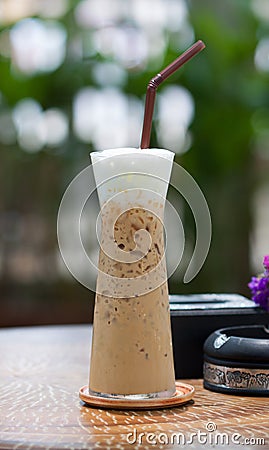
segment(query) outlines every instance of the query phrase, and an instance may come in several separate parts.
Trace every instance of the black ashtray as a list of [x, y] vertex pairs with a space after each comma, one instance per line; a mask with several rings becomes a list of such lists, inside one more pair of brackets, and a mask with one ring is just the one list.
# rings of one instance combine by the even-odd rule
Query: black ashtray
[[256, 325], [254, 326], [245, 326], [225, 328], [216, 331], [209, 336], [205, 342], [204, 347], [204, 387], [210, 390], [223, 393], [232, 394], [264, 396], [269, 396], [269, 329], [265, 326]]

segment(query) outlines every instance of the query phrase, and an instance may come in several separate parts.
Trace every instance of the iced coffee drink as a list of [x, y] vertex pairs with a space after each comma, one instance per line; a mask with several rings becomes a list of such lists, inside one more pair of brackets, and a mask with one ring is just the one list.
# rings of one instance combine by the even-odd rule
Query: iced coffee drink
[[138, 396], [142, 398], [172, 396], [175, 392], [175, 383], [171, 336], [170, 317], [166, 271], [163, 225], [164, 205], [173, 159], [173, 153], [165, 150], [155, 149], [142, 150], [128, 149], [118, 149], [92, 153], [93, 168], [101, 207], [101, 223], [99, 269], [97, 282], [89, 388], [92, 393], [111, 396]]

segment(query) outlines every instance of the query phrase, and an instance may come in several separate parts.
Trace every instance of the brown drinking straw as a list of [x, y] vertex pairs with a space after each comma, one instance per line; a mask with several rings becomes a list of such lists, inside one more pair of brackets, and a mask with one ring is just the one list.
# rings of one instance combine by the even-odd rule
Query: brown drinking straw
[[201, 51], [205, 48], [205, 44], [200, 40], [187, 50], [169, 65], [154, 77], [150, 81], [148, 85], [147, 90], [145, 103], [144, 118], [140, 149], [149, 148], [152, 123], [153, 112], [156, 93], [158, 86], [183, 65]]

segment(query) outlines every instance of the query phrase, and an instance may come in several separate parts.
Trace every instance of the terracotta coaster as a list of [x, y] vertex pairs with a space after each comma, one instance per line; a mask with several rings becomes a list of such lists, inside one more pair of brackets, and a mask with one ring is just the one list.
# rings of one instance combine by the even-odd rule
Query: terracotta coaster
[[186, 403], [191, 400], [194, 394], [194, 387], [188, 384], [176, 382], [176, 393], [173, 397], [165, 398], [151, 398], [142, 400], [132, 399], [117, 399], [91, 395], [89, 392], [88, 386], [84, 386], [80, 389], [79, 394], [80, 399], [84, 402], [89, 406], [92, 406], [110, 409], [154, 409], [169, 408], [178, 406]]

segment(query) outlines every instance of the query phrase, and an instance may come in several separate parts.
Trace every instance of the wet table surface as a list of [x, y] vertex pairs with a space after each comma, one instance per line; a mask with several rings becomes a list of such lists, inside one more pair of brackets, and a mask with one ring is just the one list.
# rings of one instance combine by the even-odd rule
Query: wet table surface
[[145, 411], [128, 411], [104, 410], [86, 407], [78, 398], [78, 389], [87, 383], [89, 372], [89, 357], [91, 341], [91, 327], [85, 325], [59, 326], [0, 329], [0, 449], [49, 449], [134, 448], [230, 448], [239, 449], [248, 448], [269, 449], [269, 398], [253, 397], [242, 397], [213, 393], [202, 388], [202, 380], [182, 380], [194, 386], [196, 390], [193, 402], [172, 409]]

